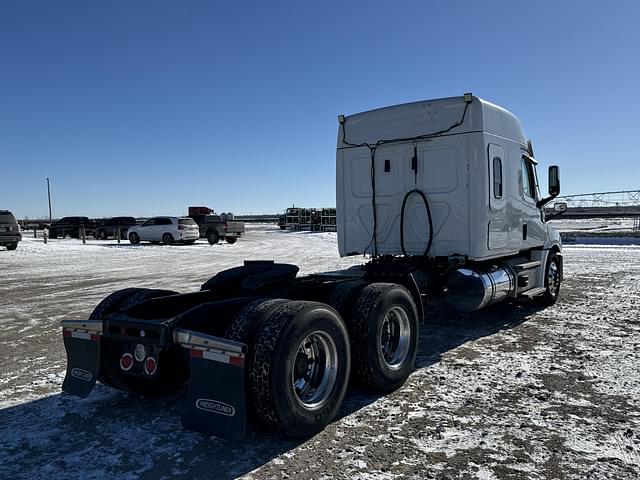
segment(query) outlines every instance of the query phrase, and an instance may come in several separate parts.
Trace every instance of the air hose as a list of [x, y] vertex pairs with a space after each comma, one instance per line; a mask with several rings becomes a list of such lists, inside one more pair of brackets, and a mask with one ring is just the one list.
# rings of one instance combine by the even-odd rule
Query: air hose
[[432, 244], [433, 238], [433, 228], [432, 217], [429, 204], [426, 196], [420, 189], [415, 188], [408, 192], [404, 197], [401, 209], [400, 238], [401, 248], [404, 255], [408, 256], [405, 248], [404, 239], [404, 220], [406, 204], [411, 195], [416, 194], [422, 198], [426, 209], [429, 226], [429, 238], [427, 246], [422, 256], [427, 256]]

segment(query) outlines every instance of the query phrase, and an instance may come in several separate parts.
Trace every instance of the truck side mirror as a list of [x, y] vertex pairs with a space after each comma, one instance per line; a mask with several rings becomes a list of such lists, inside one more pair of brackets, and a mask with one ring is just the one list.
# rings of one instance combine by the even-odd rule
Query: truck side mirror
[[560, 194], [560, 190], [559, 167], [555, 165], [549, 167], [548, 174], [548, 187], [549, 195], [554, 197]]

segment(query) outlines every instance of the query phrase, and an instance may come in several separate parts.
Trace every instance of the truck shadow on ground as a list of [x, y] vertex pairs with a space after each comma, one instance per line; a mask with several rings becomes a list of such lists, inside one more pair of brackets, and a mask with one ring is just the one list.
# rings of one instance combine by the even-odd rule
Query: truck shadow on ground
[[[243, 441], [228, 441], [185, 430], [179, 425], [184, 392], [160, 399], [143, 399], [98, 385], [86, 400], [59, 394], [0, 410], [0, 478], [39, 478], [49, 476], [71, 478], [107, 477], [120, 478], [162, 478], [184, 476], [190, 478], [233, 478], [247, 473], [305, 442], [278, 434], [250, 430]], [[428, 321], [421, 325], [420, 346], [416, 368], [425, 368], [440, 361], [445, 353], [465, 343], [518, 325], [527, 320], [537, 309], [532, 305], [500, 306], [475, 314], [460, 314], [452, 310], [443, 302], [436, 301], [428, 306]], [[353, 385], [349, 390], [339, 417], [343, 418], [375, 402], [382, 395]]]
[[[425, 306], [426, 321], [420, 325], [420, 332], [418, 352], [415, 365], [416, 369], [426, 368], [439, 362], [444, 354], [468, 342], [484, 337], [493, 335], [502, 330], [513, 328], [523, 323], [541, 308], [532, 302], [524, 304], [500, 304], [496, 306], [487, 308], [479, 312], [467, 313], [461, 313], [449, 306], [445, 300], [435, 300]], [[340, 418], [347, 416], [364, 407], [376, 401], [381, 395], [356, 385], [351, 386], [341, 411]]]

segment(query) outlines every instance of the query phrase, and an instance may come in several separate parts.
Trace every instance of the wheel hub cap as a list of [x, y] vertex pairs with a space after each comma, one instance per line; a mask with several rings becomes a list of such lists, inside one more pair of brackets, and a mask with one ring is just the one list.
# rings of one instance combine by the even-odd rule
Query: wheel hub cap
[[337, 349], [333, 340], [327, 333], [320, 331], [315, 331], [303, 339], [297, 349], [296, 356], [291, 376], [291, 380], [294, 392], [298, 401], [304, 408], [313, 410], [321, 408], [330, 396], [336, 383], [338, 363]]
[[549, 266], [548, 276], [547, 280], [548, 286], [550, 292], [553, 296], [557, 295], [558, 290], [559, 286], [559, 269], [557, 263], [554, 261], [552, 261]]
[[393, 306], [389, 311], [382, 322], [380, 334], [379, 351], [383, 360], [389, 369], [397, 370], [403, 367], [406, 361], [410, 348], [410, 326], [409, 315], [403, 307], [397, 306]]

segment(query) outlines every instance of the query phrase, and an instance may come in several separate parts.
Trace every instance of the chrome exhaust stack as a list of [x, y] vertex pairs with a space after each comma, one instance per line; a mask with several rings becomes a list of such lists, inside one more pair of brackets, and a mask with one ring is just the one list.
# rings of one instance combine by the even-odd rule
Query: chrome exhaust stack
[[447, 279], [448, 301], [455, 309], [465, 312], [471, 312], [502, 301], [514, 296], [516, 292], [516, 276], [510, 267], [503, 264], [488, 270], [484, 270], [477, 267], [462, 267], [453, 272]]

